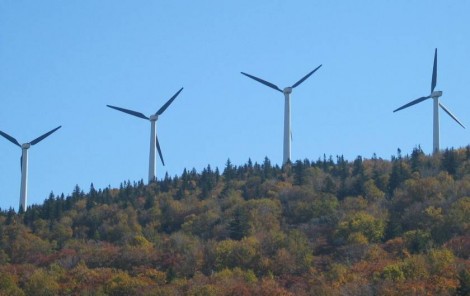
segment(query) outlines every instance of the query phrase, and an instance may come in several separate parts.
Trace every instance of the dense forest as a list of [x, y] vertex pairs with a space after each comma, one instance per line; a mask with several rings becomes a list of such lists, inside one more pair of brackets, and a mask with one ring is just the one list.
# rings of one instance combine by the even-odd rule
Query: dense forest
[[42, 205], [33, 205], [25, 211], [4, 210], [0, 212], [0, 295], [424, 295], [470, 295], [470, 146], [460, 149], [449, 149], [435, 155], [425, 155], [418, 146], [410, 155], [402, 155], [400, 150], [389, 161], [375, 156], [369, 159], [358, 157], [351, 162], [340, 156], [289, 163], [283, 167], [275, 166], [266, 158], [262, 164], [251, 162], [238, 166], [228, 161], [222, 171], [208, 166], [201, 171], [186, 170], [179, 176], [168, 176], [149, 185], [139, 182], [125, 182], [118, 188], [95, 189], [92, 184], [87, 193], [77, 186], [69, 196], [51, 194]]

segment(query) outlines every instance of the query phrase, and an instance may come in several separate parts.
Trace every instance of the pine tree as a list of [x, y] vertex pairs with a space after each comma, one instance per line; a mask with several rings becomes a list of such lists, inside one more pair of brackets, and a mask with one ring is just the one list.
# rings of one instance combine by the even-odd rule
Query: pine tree
[[245, 210], [240, 207], [237, 207], [234, 213], [233, 219], [231, 220], [230, 225], [230, 238], [234, 239], [235, 240], [240, 240], [244, 237], [248, 235], [249, 227], [247, 214], [246, 214]]
[[268, 179], [272, 177], [272, 168], [271, 161], [267, 158], [269, 157], [265, 157], [264, 161], [262, 165], [263, 173], [263, 177], [264, 179]]
[[420, 168], [423, 164], [423, 159], [425, 155], [420, 146], [416, 147], [418, 148], [414, 148], [411, 154], [411, 160], [410, 158], [411, 164], [411, 168], [413, 172], [415, 171], [419, 171]]
[[456, 291], [456, 295], [461, 296], [470, 296], [470, 272], [467, 270], [462, 270], [459, 275], [459, 285]]
[[230, 160], [229, 158], [226, 163], [225, 168], [223, 173], [224, 179], [225, 177], [226, 182], [228, 182], [234, 178], [235, 176], [235, 169]]
[[294, 175], [294, 185], [296, 185], [300, 186], [304, 184], [305, 184], [306, 178], [306, 168], [303, 162], [299, 160], [297, 161], [296, 161], [293, 167]]
[[442, 157], [441, 165], [443, 169], [447, 171], [450, 175], [455, 175], [457, 168], [459, 164], [458, 156], [456, 152], [453, 148], [449, 149], [446, 149], [443, 154]]

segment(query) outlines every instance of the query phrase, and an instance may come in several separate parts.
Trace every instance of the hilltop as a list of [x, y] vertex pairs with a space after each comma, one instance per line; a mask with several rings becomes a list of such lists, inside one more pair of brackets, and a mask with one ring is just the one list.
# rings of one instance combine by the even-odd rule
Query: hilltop
[[341, 156], [293, 162], [283, 167], [273, 166], [267, 157], [262, 164], [250, 162], [237, 166], [228, 161], [222, 172], [208, 166], [200, 172], [193, 170], [146, 185], [142, 182], [125, 182], [118, 188], [95, 189], [92, 184], [86, 194], [78, 185], [70, 196], [51, 196], [41, 205], [34, 205], [25, 212], [15, 213], [12, 209], [0, 212], [0, 295], [306, 295], [470, 295], [470, 146], [460, 149], [451, 149], [432, 156], [426, 155], [417, 147], [410, 155], [402, 156], [400, 151], [389, 160], [357, 157], [354, 161], [347, 161]]

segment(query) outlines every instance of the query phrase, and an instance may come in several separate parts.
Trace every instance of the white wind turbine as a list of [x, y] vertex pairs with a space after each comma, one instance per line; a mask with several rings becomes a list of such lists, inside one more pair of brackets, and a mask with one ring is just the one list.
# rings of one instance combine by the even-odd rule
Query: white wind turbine
[[4, 132], [0, 131], [0, 135], [1, 135], [8, 140], [22, 149], [22, 155], [20, 160], [21, 166], [21, 176], [20, 199], [20, 203], [19, 205], [25, 212], [27, 208], [27, 202], [28, 188], [27, 184], [28, 180], [28, 149], [41, 141], [62, 127], [60, 126], [46, 133], [30, 142], [20, 145], [16, 139], [9, 135]]
[[406, 104], [400, 107], [393, 111], [394, 112], [401, 110], [431, 98], [433, 99], [433, 153], [438, 153], [440, 149], [440, 144], [439, 111], [439, 106], [453, 119], [461, 126], [464, 128], [466, 127], [443, 105], [439, 102], [439, 98], [442, 96], [443, 92], [441, 91], [434, 91], [437, 83], [437, 47], [435, 51], [433, 67], [431, 87], [431, 94], [425, 97], [421, 97]]
[[160, 147], [157, 136], [156, 131], [156, 122], [158, 118], [169, 106], [176, 98], [183, 89], [182, 87], [178, 92], [173, 95], [155, 114], [148, 117], [141, 113], [131, 110], [113, 106], [107, 105], [109, 107], [116, 110], [138, 117], [144, 119], [149, 120], [151, 124], [150, 145], [149, 164], [149, 168], [148, 179], [149, 183], [155, 181], [155, 175], [156, 177], [155, 168], [155, 148], [157, 148], [159, 155], [163, 165], [165, 165]]
[[278, 91], [283, 93], [285, 98], [284, 119], [284, 125], [283, 148], [283, 166], [287, 162], [291, 160], [291, 130], [290, 107], [290, 95], [293, 89], [298, 86], [302, 83], [321, 67], [323, 65], [319, 65], [319, 66], [309, 73], [302, 78], [290, 87], [286, 87], [282, 90], [274, 84], [249, 74], [242, 72], [240, 73], [259, 82]]

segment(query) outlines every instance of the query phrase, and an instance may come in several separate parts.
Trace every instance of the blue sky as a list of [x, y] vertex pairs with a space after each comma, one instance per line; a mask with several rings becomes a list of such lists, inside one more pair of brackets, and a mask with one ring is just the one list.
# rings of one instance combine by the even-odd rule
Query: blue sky
[[[106, 104], [132, 109], [148, 115], [156, 112], [181, 86], [185, 89], [157, 121], [157, 131], [166, 164], [164, 168], [157, 159], [157, 176], [181, 174], [184, 168], [201, 170], [209, 164], [222, 169], [228, 157], [236, 166], [249, 160], [260, 162], [267, 156], [276, 164], [282, 163], [283, 95], [240, 74], [241, 70], [283, 87], [291, 85], [320, 64], [322, 68], [293, 91], [291, 102], [293, 139], [292, 159], [317, 159], [323, 155], [343, 155], [351, 161], [358, 155], [368, 158], [375, 154], [388, 160], [400, 148], [406, 154], [419, 144], [429, 154], [432, 148], [432, 101], [427, 101], [397, 113], [391, 111], [412, 100], [429, 94], [434, 48], [438, 47], [438, 90], [445, 92], [441, 100], [466, 126], [470, 128], [470, 24], [468, 20], [470, 1], [310, 1], [306, 0], [212, 1], [100, 1], [0, 0], [0, 129], [15, 137], [21, 143], [28, 142], [59, 125], [63, 128], [30, 149], [29, 178], [29, 203], [41, 203], [52, 192], [69, 194], [77, 183], [86, 192], [93, 181], [96, 188], [117, 187], [124, 180], [136, 181], [147, 178], [150, 123], [108, 108]], [[0, 137], [0, 208], [18, 207], [20, 181], [19, 148]], [[469, 144], [470, 134], [441, 111], [441, 147], [462, 147]]]

